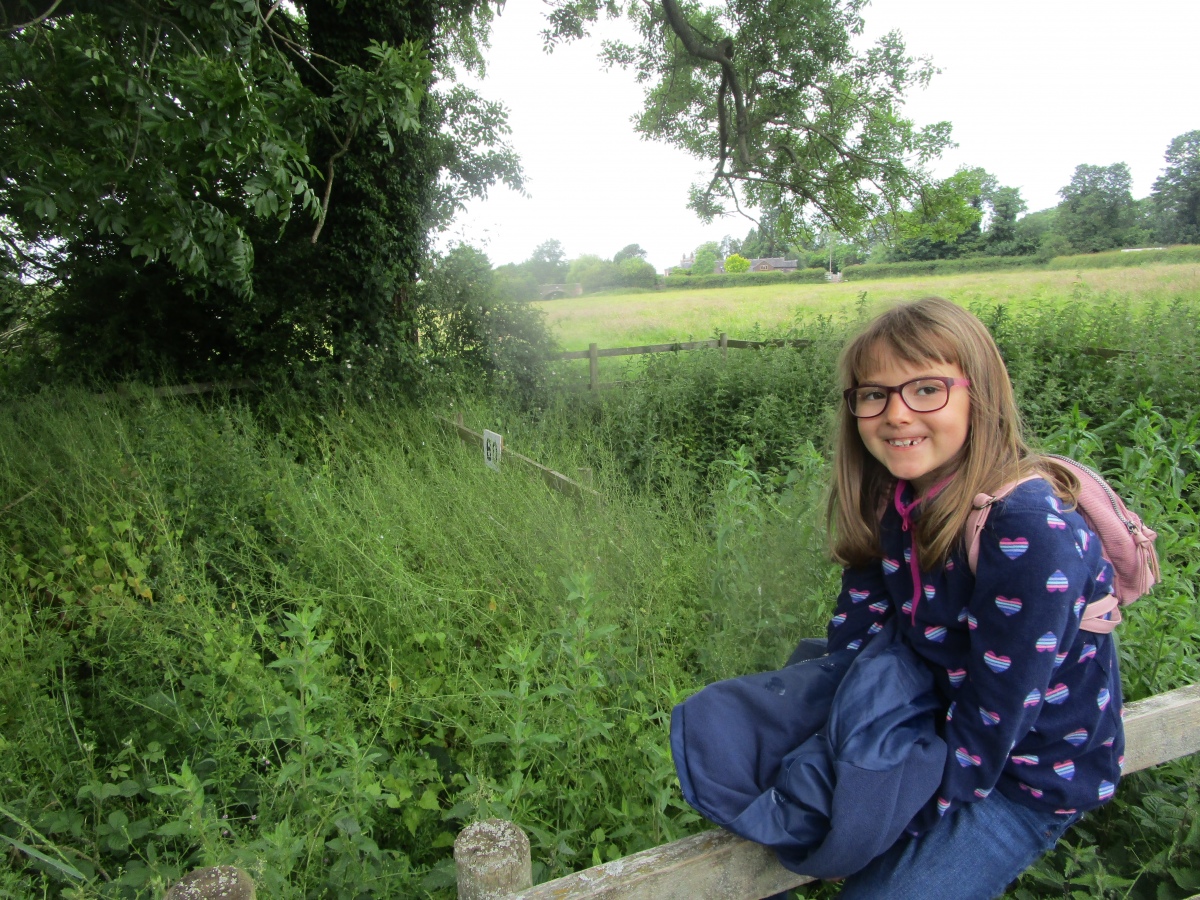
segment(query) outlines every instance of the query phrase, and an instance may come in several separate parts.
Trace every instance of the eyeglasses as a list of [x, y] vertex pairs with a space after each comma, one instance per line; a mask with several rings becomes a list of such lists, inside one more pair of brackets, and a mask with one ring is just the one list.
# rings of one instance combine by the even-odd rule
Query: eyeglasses
[[954, 386], [969, 386], [969, 379], [937, 376], [929, 376], [911, 380], [898, 386], [864, 384], [843, 391], [850, 413], [857, 418], [872, 418], [881, 415], [886, 409], [893, 393], [898, 393], [909, 410], [920, 413], [937, 411], [945, 407], [949, 401], [950, 389]]

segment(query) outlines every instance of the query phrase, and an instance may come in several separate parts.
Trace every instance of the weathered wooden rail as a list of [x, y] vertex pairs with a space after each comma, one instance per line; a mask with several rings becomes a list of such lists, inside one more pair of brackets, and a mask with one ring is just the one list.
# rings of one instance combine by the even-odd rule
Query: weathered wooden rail
[[[718, 349], [725, 355], [728, 349], [758, 349], [787, 347], [800, 348], [809, 346], [812, 341], [804, 339], [774, 339], [762, 341], [750, 341], [729, 338], [723, 331], [716, 339], [613, 348], [599, 348], [596, 343], [590, 343], [587, 351], [568, 351], [551, 354], [548, 359], [558, 360], [589, 359], [589, 389], [596, 390], [600, 388], [598, 360], [602, 357], [611, 357], [709, 349]], [[1108, 359], [1130, 354], [1135, 351], [1106, 348], [1082, 348], [1082, 354]]]
[[[516, 825], [494, 819], [465, 828], [454, 844], [460, 900], [710, 900], [756, 900], [815, 880], [783, 869], [771, 851], [721, 830], [705, 832], [532, 887], [530, 879], [529, 844]], [[1125, 712], [1126, 751], [1125, 770], [1127, 774], [1200, 751], [1200, 685], [1193, 685], [1127, 705]]]
[[[503, 458], [514, 460], [540, 477], [548, 486], [557, 491], [579, 499], [599, 499], [601, 495], [591, 487], [543, 465], [530, 458], [506, 448], [503, 452]], [[454, 421], [435, 415], [435, 419], [442, 425], [455, 431], [463, 442], [482, 448], [484, 439], [482, 434], [464, 426], [460, 412]], [[591, 469], [580, 470], [580, 480], [590, 480]]]
[[615, 348], [598, 348], [597, 343], [590, 343], [588, 351], [569, 351], [552, 354], [549, 358], [553, 360], [589, 359], [589, 388], [596, 391], [600, 386], [598, 368], [598, 358], [708, 349], [719, 349], [724, 356], [728, 349], [760, 349], [770, 347], [806, 347], [812, 341], [802, 340], [775, 339], [764, 341], [748, 341], [729, 338], [723, 331], [717, 339]]

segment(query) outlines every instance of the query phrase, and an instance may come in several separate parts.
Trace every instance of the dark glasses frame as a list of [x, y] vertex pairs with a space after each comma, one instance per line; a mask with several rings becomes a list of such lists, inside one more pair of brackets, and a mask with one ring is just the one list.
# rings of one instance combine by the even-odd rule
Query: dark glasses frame
[[[955, 386], [970, 386], [970, 380], [966, 378], [958, 378], [942, 376], [922, 376], [905, 382], [896, 386], [868, 383], [861, 384], [845, 390], [843, 394], [848, 410], [854, 418], [868, 419], [880, 416], [887, 410], [892, 394], [898, 394], [906, 407], [914, 413], [938, 412], [948, 404], [951, 389]], [[902, 393], [904, 389], [915, 382], [938, 381], [946, 387], [943, 404], [930, 409], [915, 410]], [[875, 388], [887, 392], [882, 407], [877, 413], [866, 415], [856, 412], [852, 398], [856, 392], [864, 388]]]

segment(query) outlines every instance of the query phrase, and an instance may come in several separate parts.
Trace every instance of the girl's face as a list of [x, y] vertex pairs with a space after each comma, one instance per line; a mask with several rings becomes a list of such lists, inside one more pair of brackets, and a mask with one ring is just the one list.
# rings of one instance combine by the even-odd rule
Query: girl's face
[[[958, 455], [968, 439], [970, 402], [967, 386], [951, 387], [946, 407], [932, 412], [914, 412], [906, 406], [898, 392], [890, 393], [885, 411], [876, 417], [857, 419], [858, 432], [868, 452], [898, 479], [909, 480], [919, 495], [951, 472]], [[959, 365], [933, 362], [914, 365], [898, 359], [882, 347], [872, 367], [860, 382], [890, 386], [898, 386], [913, 379], [930, 376], [965, 378]]]

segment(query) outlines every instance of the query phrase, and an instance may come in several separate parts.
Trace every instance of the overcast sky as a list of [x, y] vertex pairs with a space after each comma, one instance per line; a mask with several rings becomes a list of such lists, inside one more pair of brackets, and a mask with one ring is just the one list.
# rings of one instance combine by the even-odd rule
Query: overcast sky
[[[1128, 163], [1132, 172], [1134, 197], [1145, 197], [1162, 168], [1165, 149], [1172, 137], [1200, 127], [1200, 52], [1200, 0], [1145, 0], [1135, 3], [1089, 0], [875, 0], [865, 10], [868, 39], [898, 28], [912, 53], [930, 56], [941, 71], [927, 90], [911, 95], [906, 113], [920, 125], [949, 119], [959, 146], [945, 155], [936, 172], [945, 176], [962, 166], [983, 166], [1005, 185], [1019, 186], [1031, 211], [1052, 206], [1078, 164]], [[493, 29], [487, 78], [476, 86], [487, 97], [501, 100], [510, 108], [511, 139], [526, 172], [528, 197], [501, 188], [460, 215], [445, 240], [464, 239], [485, 250], [495, 265], [523, 261], [541, 241], [558, 238], [571, 259], [586, 252], [609, 258], [628, 243], [639, 243], [660, 272], [705, 240], [744, 236], [753, 223], [736, 216], [705, 226], [686, 207], [688, 186], [708, 173], [708, 165], [665, 145], [639, 140], [629, 120], [641, 107], [642, 91], [628, 71], [602, 70], [596, 59], [600, 39], [621, 26], [602, 22], [593, 38], [543, 53], [540, 35], [544, 5], [539, 0], [509, 0]]]

